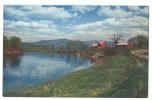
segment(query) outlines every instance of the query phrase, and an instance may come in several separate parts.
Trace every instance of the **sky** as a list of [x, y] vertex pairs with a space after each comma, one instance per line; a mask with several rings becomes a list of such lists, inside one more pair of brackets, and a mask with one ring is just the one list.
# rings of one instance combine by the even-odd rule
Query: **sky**
[[87, 41], [88, 40], [95, 40], [108, 41], [112, 34], [122, 34], [123, 36], [121, 41], [126, 42], [129, 38], [134, 37], [138, 35], [143, 35], [148, 36], [149, 32], [149, 10], [148, 6], [95, 6], [81, 5], [65, 6], [59, 5], [61, 6], [45, 5], [4, 5], [3, 12], [3, 34], [8, 37], [15, 36], [16, 36], [20, 37], [23, 42], [33, 42], [43, 40], [48, 40], [66, 38], [66, 39]]

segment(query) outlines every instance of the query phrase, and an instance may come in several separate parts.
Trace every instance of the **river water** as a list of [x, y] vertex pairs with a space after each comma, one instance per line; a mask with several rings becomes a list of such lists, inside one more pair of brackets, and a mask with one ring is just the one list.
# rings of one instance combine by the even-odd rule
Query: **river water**
[[47, 53], [29, 52], [25, 52], [23, 55], [17, 56], [4, 57], [3, 62], [3, 91], [4, 93], [9, 91], [10, 90], [26, 87], [37, 85], [41, 83], [48, 82], [46, 81], [56, 79], [68, 73], [81, 69], [87, 68], [91, 66], [91, 61], [88, 59], [70, 54], [59, 54], [57, 53], [53, 54]]

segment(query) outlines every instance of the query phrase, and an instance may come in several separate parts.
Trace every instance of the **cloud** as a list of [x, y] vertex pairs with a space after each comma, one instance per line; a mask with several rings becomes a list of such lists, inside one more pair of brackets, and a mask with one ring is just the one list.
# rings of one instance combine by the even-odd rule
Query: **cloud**
[[5, 31], [4, 29], [4, 35], [7, 35], [5, 36], [10, 37], [15, 36], [20, 37], [23, 42], [33, 42], [43, 40], [48, 40], [60, 38], [66, 38], [66, 34], [63, 34], [65, 33], [59, 31], [55, 29], [52, 29], [46, 28], [44, 29], [33, 29], [35, 30], [30, 29], [26, 30], [28, 29], [22, 29], [12, 32], [14, 31]]
[[120, 26], [123, 24], [115, 19], [117, 18], [108, 18], [102, 21], [98, 21], [91, 23], [82, 24], [76, 25], [72, 28], [75, 30], [79, 30], [78, 31], [82, 30], [97, 31], [99, 30], [100, 31], [103, 29], [107, 29], [111, 27], [114, 27], [119, 25]]
[[27, 19], [25, 18], [35, 19], [33, 18], [38, 19], [45, 19], [43, 18], [48, 19], [66, 19], [74, 17], [78, 16], [77, 15], [76, 13], [72, 14], [67, 11], [63, 8], [60, 8], [52, 6], [48, 7], [38, 6], [30, 6], [26, 5], [22, 6], [11, 6], [7, 5], [9, 6], [4, 6], [4, 11], [6, 16], [10, 16], [15, 18], [16, 19], [24, 18]]
[[141, 8], [137, 6], [128, 6], [128, 9], [133, 11], [137, 11], [141, 10]]
[[147, 7], [141, 8], [137, 6], [128, 6], [128, 9], [134, 11], [136, 15], [148, 15], [149, 13], [149, 8]]
[[[32, 28], [39, 28], [44, 27], [42, 28], [49, 27], [47, 24], [45, 24], [37, 22], [32, 22], [18, 21], [5, 21], [5, 23], [15, 27], [19, 27]], [[6, 26], [5, 25], [5, 27], [6, 27]]]
[[18, 27], [23, 28], [57, 28], [57, 24], [56, 26], [52, 21], [48, 20], [33, 21], [20, 21], [8, 20], [4, 20], [4, 28], [20, 28]]
[[111, 35], [109, 34], [120, 33], [127, 34], [126, 38], [124, 39], [128, 39], [130, 36], [128, 35], [135, 34], [134, 36], [138, 34], [145, 34], [147, 37], [148, 33], [148, 18], [140, 16], [134, 16], [130, 18], [123, 18], [119, 19], [115, 18], [108, 18], [104, 20], [100, 21], [93, 22], [91, 23], [81, 24], [73, 26], [73, 30], [75, 31], [75, 38], [77, 34], [80, 37], [81, 34], [85, 39], [87, 36], [92, 37], [87, 39], [101, 39], [103, 37], [104, 37], [103, 39], [109, 39], [107, 38]]
[[82, 14], [96, 9], [96, 7], [94, 6], [89, 6], [79, 5], [81, 6], [75, 5], [77, 6], [72, 6], [72, 11], [77, 11], [82, 13]]
[[144, 14], [148, 15], [149, 13], [149, 8], [148, 7], [144, 7], [143, 10], [142, 8], [140, 12], [143, 14]]
[[76, 25], [72, 28], [75, 30], [90, 30], [94, 31], [98, 30], [107, 29], [113, 28], [113, 29], [117, 28], [115, 29], [122, 27], [120, 28], [124, 27], [123, 28], [129, 27], [132, 28], [137, 27], [141, 28], [142, 27], [148, 27], [148, 18], [140, 16], [135, 16], [131, 18], [123, 18], [119, 19], [115, 18], [108, 18], [104, 20], [100, 21], [95, 21], [97, 22], [82, 24]]
[[102, 6], [104, 7], [100, 7], [99, 11], [97, 12], [99, 16], [104, 16], [118, 18], [125, 18], [133, 16], [133, 13], [132, 12], [128, 12], [123, 9], [119, 6], [115, 6], [117, 7], [114, 9], [113, 9], [109, 6]]
[[[10, 37], [11, 36], [18, 36], [25, 42], [30, 42], [42, 40], [56, 39], [63, 38], [71, 39], [88, 40], [95, 40], [108, 39], [111, 34], [116, 33], [124, 33], [124, 37], [126, 41], [130, 36], [135, 36], [138, 34], [143, 34], [147, 36], [148, 36], [149, 20], [147, 14], [148, 16], [148, 7], [132, 6], [122, 6], [124, 7], [119, 6], [113, 7], [115, 6], [101, 6], [103, 7], [95, 6], [66, 6], [68, 7], [60, 6], [4, 6], [4, 34]], [[91, 14], [95, 14], [92, 16], [87, 16]]]
[[4, 35], [9, 36], [7, 37], [16, 36], [18, 35], [18, 33], [11, 31], [4, 31]]
[[4, 34], [9, 37], [14, 36], [19, 36], [22, 40], [23, 41], [29, 41], [33, 42], [34, 41], [38, 41], [44, 39], [53, 39], [61, 36], [65, 36], [64, 32], [60, 32], [57, 28], [58, 28], [57, 25], [56, 25], [51, 21], [46, 20], [34, 21], [18, 21], [4, 20]]

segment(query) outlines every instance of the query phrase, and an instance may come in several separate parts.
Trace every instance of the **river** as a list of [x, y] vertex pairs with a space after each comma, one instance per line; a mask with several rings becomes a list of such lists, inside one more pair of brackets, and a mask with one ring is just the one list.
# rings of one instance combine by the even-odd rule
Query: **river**
[[57, 79], [58, 78], [68, 73], [73, 72], [77, 70], [87, 68], [91, 66], [91, 61], [88, 59], [70, 54], [63, 54], [53, 53], [55, 54], [48, 53], [30, 52], [25, 52], [23, 55], [17, 56], [4, 57], [3, 60], [3, 91], [4, 93], [9, 91], [15, 89], [32, 86], [40, 84], [48, 81], [49, 80]]

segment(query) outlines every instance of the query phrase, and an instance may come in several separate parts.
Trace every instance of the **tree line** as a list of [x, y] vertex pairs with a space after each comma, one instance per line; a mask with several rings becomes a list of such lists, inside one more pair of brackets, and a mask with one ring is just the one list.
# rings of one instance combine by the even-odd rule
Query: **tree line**
[[[86, 49], [87, 47], [85, 43], [79, 40], [72, 40], [66, 44], [57, 45], [53, 44], [52, 44], [49, 46], [34, 46], [34, 45], [27, 48], [44, 49], [49, 49], [49, 51], [54, 52], [73, 52]], [[3, 48], [5, 49], [9, 49], [9, 48], [13, 49], [17, 49], [22, 48], [22, 42], [20, 38], [15, 36], [13, 36], [9, 38], [5, 36], [3, 36]], [[130, 43], [134, 46], [132, 47], [144, 48], [148, 48], [148, 37], [147, 37], [143, 35], [138, 35], [135, 37], [131, 37], [133, 38], [128, 39], [128, 43]], [[116, 45], [122, 37], [122, 34], [115, 34], [111, 36], [113, 37], [109, 39], [113, 40]]]
[[22, 41], [21, 40], [19, 37], [13, 36], [8, 39], [8, 37], [4, 36], [3, 37], [3, 49], [11, 49], [9, 48], [13, 49], [17, 49], [21, 48]]
[[132, 47], [144, 48], [148, 48], [148, 41], [149, 41], [148, 37], [147, 37], [143, 35], [137, 35], [137, 36], [129, 39], [128, 42], [129, 43], [130, 43], [134, 46]]
[[67, 44], [52, 44], [45, 46], [36, 45], [32, 44], [25, 44], [24, 47], [26, 50], [38, 51], [42, 51], [55, 52], [62, 52], [60, 53], [64, 52], [62, 53], [67, 52], [74, 52], [86, 49], [87, 47], [85, 43], [79, 40], [70, 40], [72, 41], [65, 43]]
[[[127, 42], [132, 44], [134, 46], [132, 47], [144, 48], [148, 48], [148, 42], [149, 40], [147, 39], [149, 38], [143, 35], [138, 35], [129, 39], [128, 40]], [[113, 34], [110, 39], [115, 43], [116, 46], [122, 38], [123, 37], [122, 34]]]

